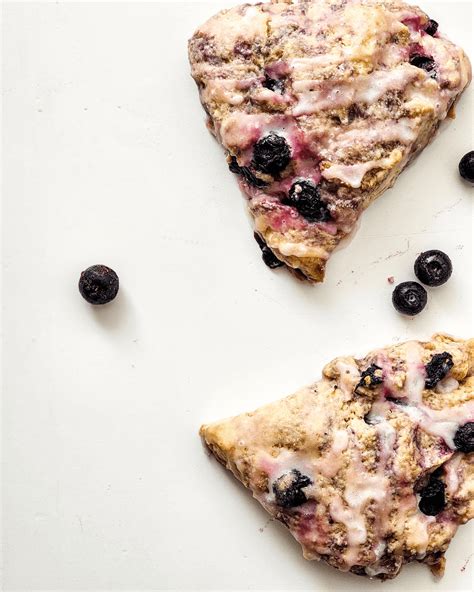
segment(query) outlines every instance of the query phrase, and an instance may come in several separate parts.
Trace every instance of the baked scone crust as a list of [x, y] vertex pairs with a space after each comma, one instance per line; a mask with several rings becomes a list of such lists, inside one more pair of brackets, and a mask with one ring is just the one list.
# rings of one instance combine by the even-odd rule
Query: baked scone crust
[[[255, 180], [241, 174], [239, 183], [246, 196], [257, 231], [280, 260], [312, 281], [322, 282], [328, 257], [342, 239], [351, 232], [363, 210], [395, 182], [396, 177], [433, 137], [439, 125], [471, 79], [470, 63], [464, 52], [438, 32], [433, 36], [426, 33], [429, 17], [418, 8], [397, 0], [316, 0], [296, 2], [275, 2], [240, 6], [220, 12], [198, 28], [189, 43], [189, 55], [193, 77], [197, 83], [202, 104], [208, 115], [208, 127], [226, 150], [230, 164], [249, 168]], [[291, 150], [291, 161], [281, 173], [273, 176], [254, 169], [252, 163], [255, 143], [271, 131], [285, 138]], [[317, 186], [330, 218], [318, 222], [306, 218], [285, 201], [292, 184], [305, 179]], [[435, 63], [435, 71], [426, 71], [409, 63], [414, 55], [431, 56]]]
[[[474, 420], [474, 340], [461, 340], [439, 333], [428, 342], [407, 342], [373, 351], [364, 358], [340, 357], [325, 366], [322, 379], [286, 398], [252, 412], [201, 427], [200, 434], [217, 459], [235, 475], [273, 517], [283, 522], [300, 543], [306, 559], [321, 559], [341, 570], [383, 579], [395, 577], [405, 562], [422, 561], [439, 574], [444, 570], [444, 554], [458, 527], [474, 516], [474, 454], [457, 451], [453, 439], [459, 427]], [[304, 488], [306, 502], [295, 507], [282, 507], [276, 500], [274, 486], [281, 477], [296, 470], [312, 483]], [[435, 472], [446, 486], [446, 507], [436, 515], [426, 515], [419, 510], [420, 491]], [[432, 389], [425, 388], [426, 366], [435, 354], [450, 354], [453, 364], [448, 374]], [[360, 386], [362, 372], [375, 364], [383, 371], [383, 383], [367, 388]]]

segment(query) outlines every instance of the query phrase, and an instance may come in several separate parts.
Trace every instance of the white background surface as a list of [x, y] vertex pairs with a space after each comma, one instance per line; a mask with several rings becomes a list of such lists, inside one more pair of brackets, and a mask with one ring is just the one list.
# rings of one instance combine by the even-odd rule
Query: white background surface
[[[472, 551], [472, 527], [462, 527], [448, 552], [446, 577], [436, 585], [425, 566], [408, 566], [397, 580], [383, 584], [364, 580], [303, 559], [299, 546], [280, 524], [268, 523], [266, 514], [237, 481], [204, 453], [197, 433], [200, 423], [255, 408], [318, 378], [323, 364], [340, 353], [362, 354], [379, 345], [412, 337], [426, 338], [439, 329], [465, 337], [473, 334], [472, 287], [472, 190], [459, 179], [456, 167], [461, 156], [473, 147], [473, 88], [458, 105], [457, 118], [444, 127], [441, 136], [366, 214], [352, 244], [333, 255], [324, 285], [313, 287], [300, 283], [283, 270], [272, 272], [263, 266], [236, 182], [228, 170], [221, 150], [209, 135], [187, 63], [186, 40], [197, 26], [226, 3], [208, 4], [93, 3], [4, 4], [3, 100], [4, 150], [3, 222], [4, 254], [3, 495], [3, 590], [276, 589], [366, 592], [404, 590], [466, 591], [471, 587], [474, 559], [461, 571]], [[392, 311], [388, 275], [398, 281], [413, 279], [412, 266], [418, 252], [431, 248], [441, 248], [451, 255], [455, 273], [447, 286], [429, 292], [429, 308], [410, 321]], [[77, 293], [79, 271], [96, 262], [111, 265], [120, 275], [121, 289], [115, 303], [99, 309], [89, 306]], [[472, 2], [422, 3], [452, 38], [469, 49], [472, 19]]]

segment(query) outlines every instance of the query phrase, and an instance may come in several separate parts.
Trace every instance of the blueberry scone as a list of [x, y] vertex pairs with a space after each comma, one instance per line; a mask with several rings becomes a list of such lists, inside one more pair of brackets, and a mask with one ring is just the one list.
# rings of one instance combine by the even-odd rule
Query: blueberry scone
[[389, 187], [411, 159], [425, 147], [471, 78], [470, 64], [464, 52], [438, 32], [436, 23], [418, 8], [396, 0], [304, 0], [297, 3], [283, 1], [241, 6], [218, 13], [196, 31], [189, 43], [189, 54], [192, 70], [208, 120], [208, 127], [225, 149], [230, 170], [238, 176], [240, 185], [246, 196], [266, 262], [272, 267], [285, 264], [313, 282], [323, 281], [326, 261], [342, 238], [351, 232], [363, 210]]
[[340, 570], [382, 579], [395, 578], [404, 563], [415, 561], [426, 563], [438, 576], [444, 572], [444, 554], [458, 527], [474, 517], [474, 340], [463, 341], [439, 333], [426, 343], [412, 341], [377, 350], [362, 359], [339, 357], [324, 367], [322, 380], [286, 398], [246, 414], [202, 427], [200, 433], [213, 454], [249, 489], [270, 515], [284, 523], [299, 542], [307, 559], [322, 559]]

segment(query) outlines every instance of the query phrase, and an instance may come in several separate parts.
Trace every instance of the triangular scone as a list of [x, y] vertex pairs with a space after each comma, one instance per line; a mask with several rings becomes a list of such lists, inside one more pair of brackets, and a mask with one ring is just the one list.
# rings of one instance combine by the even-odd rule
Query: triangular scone
[[374, 351], [361, 361], [350, 357], [338, 358], [324, 368], [322, 380], [282, 400], [246, 414], [202, 427], [200, 434], [215, 456], [244, 484], [271, 515], [285, 524], [302, 546], [305, 558], [320, 559], [341, 570], [383, 579], [395, 577], [405, 562], [418, 561], [426, 563], [439, 575], [444, 571], [444, 554], [458, 526], [474, 517], [474, 340], [464, 341], [438, 334], [428, 343], [409, 342]]
[[396, 0], [315, 0], [296, 3], [276, 2], [240, 6], [220, 12], [199, 28], [189, 42], [189, 53], [193, 76], [199, 87], [201, 101], [209, 117], [208, 126], [226, 150], [230, 169], [239, 176], [240, 185], [248, 198], [256, 230], [280, 261], [301, 272], [312, 281], [322, 281], [327, 260], [341, 239], [351, 232], [363, 210], [389, 187], [412, 158], [425, 147], [471, 78], [470, 64], [464, 52], [437, 31], [437, 24], [418, 8]]

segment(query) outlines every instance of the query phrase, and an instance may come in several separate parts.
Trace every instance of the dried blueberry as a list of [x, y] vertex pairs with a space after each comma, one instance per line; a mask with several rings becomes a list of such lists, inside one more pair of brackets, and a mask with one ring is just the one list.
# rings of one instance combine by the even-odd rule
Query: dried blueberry
[[282, 267], [284, 263], [278, 259], [270, 248], [267, 246], [262, 249], [262, 258], [265, 264], [271, 269]]
[[459, 427], [454, 437], [454, 443], [457, 450], [467, 453], [474, 452], [474, 422], [469, 422]]
[[254, 232], [254, 238], [258, 244], [260, 248], [261, 249], [262, 249], [267, 246], [265, 241], [262, 238], [258, 232]]
[[94, 265], [82, 272], [79, 281], [79, 289], [81, 294], [87, 302], [96, 305], [105, 304], [113, 300], [117, 295], [119, 288], [119, 279], [115, 271], [104, 265]]
[[459, 164], [459, 172], [462, 178], [463, 178], [471, 183], [474, 183], [474, 151], [471, 151], [464, 155]]
[[398, 285], [393, 292], [392, 297], [392, 303], [396, 310], [401, 313], [410, 316], [418, 315], [425, 307], [427, 302], [427, 292], [421, 285], [416, 282], [408, 281], [410, 282], [404, 282]]
[[321, 200], [319, 186], [308, 180], [302, 180], [294, 183], [291, 187], [287, 198], [282, 202], [293, 207], [306, 219], [311, 222], [321, 222], [330, 220], [331, 217], [326, 203]]
[[294, 469], [289, 472], [282, 475], [273, 483], [273, 491], [278, 505], [285, 508], [290, 508], [298, 506], [306, 502], [307, 500], [306, 496], [302, 489], [312, 484], [312, 480], [308, 477], [300, 473], [300, 471]]
[[437, 385], [439, 381], [446, 377], [446, 376], [454, 365], [451, 354], [447, 352], [433, 355], [430, 361], [425, 367], [426, 373], [425, 388], [432, 389]]
[[241, 168], [237, 161], [236, 157], [235, 156], [231, 156], [229, 161], [228, 162], [229, 169], [232, 173], [236, 174], [240, 174], [241, 172]]
[[274, 79], [265, 74], [265, 79], [262, 83], [263, 86], [268, 89], [272, 91], [283, 95], [285, 88], [284, 82], [282, 80]]
[[436, 63], [432, 57], [419, 54], [413, 54], [410, 58], [410, 64], [421, 69], [427, 72], [432, 78], [436, 78]]
[[229, 170], [234, 173], [240, 175], [251, 185], [258, 188], [264, 188], [267, 184], [266, 182], [256, 177], [248, 167], [242, 167], [239, 165], [235, 156], [231, 156], [229, 163]]
[[445, 492], [446, 485], [439, 479], [431, 477], [427, 485], [421, 489], [420, 494], [419, 508], [425, 515], [434, 516], [440, 513], [446, 507]]
[[265, 242], [257, 232], [255, 232], [254, 237], [258, 244], [262, 252], [262, 258], [264, 262], [269, 268], [274, 269], [280, 267], [285, 264], [277, 258], [273, 252], [267, 245]]
[[357, 394], [359, 388], [372, 388], [375, 386], [383, 383], [383, 370], [378, 366], [373, 364], [361, 373], [361, 378], [359, 382], [354, 389]]
[[289, 145], [284, 137], [274, 132], [271, 132], [258, 140], [254, 147], [252, 164], [255, 169], [264, 173], [274, 175], [279, 173], [286, 168], [291, 159], [291, 153]]
[[425, 28], [425, 31], [428, 35], [433, 36], [435, 35], [438, 29], [439, 25], [435, 20], [431, 19], [430, 18]]
[[432, 250], [421, 253], [415, 261], [414, 268], [415, 274], [422, 283], [431, 287], [439, 286], [447, 282], [452, 273], [452, 263], [448, 255], [441, 251], [437, 250]]

